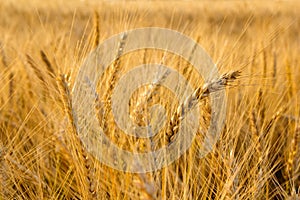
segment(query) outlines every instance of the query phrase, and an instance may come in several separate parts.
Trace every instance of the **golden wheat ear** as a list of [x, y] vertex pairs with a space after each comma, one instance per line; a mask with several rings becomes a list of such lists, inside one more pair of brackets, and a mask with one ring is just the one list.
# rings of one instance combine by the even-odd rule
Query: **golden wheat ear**
[[197, 88], [192, 95], [188, 96], [185, 100], [183, 104], [179, 105], [175, 112], [173, 114], [169, 123], [169, 128], [166, 134], [167, 134], [168, 141], [170, 142], [178, 130], [179, 128], [179, 124], [184, 118], [186, 114], [187, 113], [197, 105], [198, 105], [199, 101], [200, 101], [206, 98], [212, 93], [222, 90], [229, 86], [236, 80], [240, 77], [241, 73], [241, 71], [230, 71], [220, 76], [219, 78], [207, 83], [206, 83], [202, 86]]
[[94, 161], [90, 154], [87, 151], [77, 131], [76, 122], [72, 105], [72, 96], [70, 88], [70, 78], [69, 76], [65, 74], [61, 74], [58, 79], [58, 84], [60, 88], [62, 98], [64, 103], [64, 107], [65, 113], [67, 113], [68, 118], [72, 128], [72, 132], [75, 140], [79, 149], [79, 154], [80, 158], [78, 159], [82, 160], [82, 162], [83, 170], [86, 176], [86, 184], [88, 192], [88, 198], [91, 199], [97, 199], [97, 193], [96, 189], [97, 185], [94, 179], [95, 171]]

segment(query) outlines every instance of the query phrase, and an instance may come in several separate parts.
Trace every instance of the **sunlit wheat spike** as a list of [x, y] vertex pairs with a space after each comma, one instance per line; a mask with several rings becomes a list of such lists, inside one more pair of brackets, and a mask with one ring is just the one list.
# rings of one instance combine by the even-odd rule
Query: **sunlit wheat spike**
[[224, 74], [217, 79], [205, 84], [201, 87], [199, 87], [189, 96], [185, 99], [184, 103], [178, 106], [174, 114], [172, 115], [171, 120], [169, 124], [170, 128], [167, 133], [169, 140], [175, 135], [179, 128], [179, 122], [183, 120], [187, 113], [197, 105], [199, 101], [200, 101], [209, 96], [209, 94], [219, 91], [223, 89], [227, 86], [228, 86], [240, 76], [241, 72], [239, 71], [231, 71]]
[[73, 133], [75, 133], [75, 138], [79, 145], [80, 151], [83, 161], [84, 168], [87, 178], [86, 180], [87, 182], [89, 194], [89, 198], [96, 199], [97, 199], [96, 184], [94, 181], [94, 169], [92, 163], [92, 161], [82, 142], [79, 137], [79, 133], [77, 132], [76, 121], [73, 108], [72, 105], [72, 97], [70, 89], [70, 77], [65, 74], [61, 74], [58, 80], [62, 97], [63, 99], [65, 112], [67, 113], [69, 120], [71, 124]]
[[70, 87], [69, 77], [65, 74], [60, 74], [57, 81], [58, 81], [58, 83], [62, 99], [62, 101], [64, 105], [64, 110], [67, 115], [70, 122], [72, 126], [74, 132], [77, 134], [76, 120], [74, 116], [74, 113], [72, 105], [72, 99]]
[[121, 38], [118, 45], [118, 49], [116, 53], [115, 59], [112, 65], [112, 67], [109, 71], [108, 80], [106, 80], [106, 87], [104, 93], [104, 99], [109, 103], [110, 103], [111, 93], [116, 83], [117, 78], [118, 80], [118, 75], [120, 71], [120, 58], [123, 53], [124, 47], [125, 43], [126, 45], [127, 33], [124, 33], [121, 37]]

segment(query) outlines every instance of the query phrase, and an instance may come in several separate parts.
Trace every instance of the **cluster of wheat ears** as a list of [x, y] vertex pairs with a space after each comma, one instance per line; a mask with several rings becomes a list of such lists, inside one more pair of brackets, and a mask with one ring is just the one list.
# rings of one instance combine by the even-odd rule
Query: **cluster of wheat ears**
[[[0, 188], [0, 199], [222, 199], [300, 199], [300, 106], [299, 102], [300, 58], [300, 24], [299, 3], [295, 2], [203, 2], [135, 2], [118, 3], [114, 2], [72, 1], [63, 3], [59, 1], [29, 3], [21, 1], [10, 0], [0, 3]], [[163, 27], [179, 31], [196, 40], [211, 56], [221, 74], [219, 78], [207, 83], [188, 61], [174, 54], [154, 49], [144, 49], [122, 55], [108, 67], [95, 89], [94, 112], [103, 131], [110, 140], [124, 150], [143, 153], [156, 150], [172, 143], [186, 112], [190, 109], [199, 107], [200, 125], [190, 148], [179, 159], [157, 171], [144, 173], [132, 173], [119, 171], [105, 165], [86, 150], [78, 132], [72, 103], [74, 82], [79, 69], [90, 52], [111, 35], [131, 29], [152, 26]], [[162, 73], [157, 80], [136, 90], [132, 95], [129, 104], [131, 122], [142, 126], [159, 121], [151, 111], [151, 105], [160, 104], [165, 108], [167, 124], [152, 138], [137, 138], [127, 135], [116, 125], [111, 108], [112, 94], [119, 79], [134, 67], [145, 63], [160, 63], [172, 68], [182, 75], [194, 88], [194, 92], [181, 105], [169, 89], [163, 86], [168, 73]], [[227, 94], [226, 120], [218, 141], [207, 155], [202, 156], [203, 140], [210, 124], [211, 115], [210, 94], [224, 89]], [[125, 36], [119, 43], [119, 49], [116, 55], [121, 54], [126, 41]]]

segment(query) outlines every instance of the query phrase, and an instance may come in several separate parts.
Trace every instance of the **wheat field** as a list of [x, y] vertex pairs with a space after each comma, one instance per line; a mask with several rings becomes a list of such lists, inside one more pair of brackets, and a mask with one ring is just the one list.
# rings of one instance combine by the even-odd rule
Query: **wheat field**
[[[296, 1], [100, 1], [86, 0], [50, 1], [0, 0], [0, 192], [0, 199], [206, 199], [300, 199], [300, 100], [300, 55], [300, 2]], [[111, 36], [132, 29], [145, 27], [158, 27], [176, 30], [197, 41], [211, 57], [220, 72], [216, 90], [226, 90], [226, 120], [219, 139], [208, 154], [201, 156], [204, 134], [208, 129], [212, 113], [209, 99], [213, 90], [208, 91], [203, 79], [186, 60], [171, 53], [152, 49], [140, 50], [123, 55], [108, 67], [95, 89], [95, 107], [99, 124], [111, 141], [120, 147], [129, 151], [148, 152], [169, 144], [177, 134], [182, 108], [170, 90], [158, 84], [143, 86], [134, 92], [130, 100], [130, 120], [144, 127], [148, 122], [149, 108], [159, 102], [167, 111], [166, 118], [169, 122], [151, 141], [127, 136], [116, 126], [110, 106], [113, 90], [120, 78], [135, 66], [147, 63], [162, 63], [177, 71], [198, 91], [190, 98], [201, 113], [200, 126], [190, 148], [173, 163], [153, 172], [141, 173], [122, 172], [105, 165], [86, 149], [80, 138], [73, 110], [73, 89], [77, 75], [87, 56], [100, 44]], [[89, 108], [82, 99], [82, 109]], [[164, 81], [163, 74], [160, 81]]]

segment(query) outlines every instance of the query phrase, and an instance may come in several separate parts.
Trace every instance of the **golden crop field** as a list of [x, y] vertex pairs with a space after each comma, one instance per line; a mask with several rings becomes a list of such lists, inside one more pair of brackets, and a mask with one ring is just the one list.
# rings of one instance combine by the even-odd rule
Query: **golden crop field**
[[[0, 199], [171, 199], [300, 199], [300, 1], [148, 1], [44, 0], [0, 0]], [[168, 52], [161, 48], [146, 48], [126, 52], [130, 45], [152, 43], [126, 33], [120, 35], [116, 48], [108, 48], [93, 61], [92, 55], [103, 50], [110, 37], [133, 29], [148, 30], [147, 27], [158, 27], [179, 32], [198, 43], [210, 57], [218, 71], [214, 79], [208, 79], [198, 71], [194, 63], [210, 63], [196, 53], [197, 47], [189, 48], [175, 39], [170, 42], [180, 53]], [[154, 163], [132, 158], [127, 160], [109, 148], [103, 150], [108, 143], [100, 142], [100, 134], [95, 127], [99, 127], [109, 142], [131, 155], [143, 155], [176, 145], [177, 158], [159, 168], [157, 163], [164, 162], [155, 157]], [[167, 83], [178, 86], [180, 82], [171, 73], [180, 74], [192, 88], [192, 94], [175, 97], [173, 88], [166, 87]], [[128, 134], [116, 123], [118, 118], [129, 131], [131, 125], [149, 128], [146, 136], [154, 129], [158, 133], [149, 137], [136, 137]], [[223, 112], [225, 118], [219, 131], [210, 144], [209, 131], [221, 125], [213, 120], [217, 112], [213, 100], [227, 106]], [[193, 121], [198, 123], [188, 149], [184, 152], [180, 147], [186, 142], [174, 143], [183, 137], [188, 141]], [[173, 71], [160, 70], [152, 81], [150, 72], [157, 66], [148, 67], [144, 64], [154, 64], [166, 66]], [[160, 44], [170, 40], [171, 36], [156, 35], [153, 40], [162, 37]], [[106, 68], [97, 64], [115, 58]], [[134, 88], [133, 84], [147, 79], [151, 80]], [[190, 112], [200, 113], [199, 118], [195, 118]], [[135, 67], [144, 65], [145, 73]], [[188, 91], [185, 85], [179, 85], [183, 91]], [[160, 159], [169, 157], [168, 150]], [[128, 114], [120, 105], [127, 106]], [[187, 129], [181, 128], [185, 122]], [[184, 129], [184, 135], [178, 134]], [[126, 94], [130, 88], [131, 94]]]

